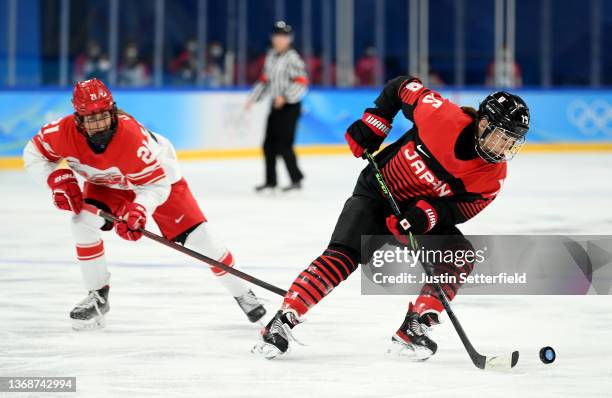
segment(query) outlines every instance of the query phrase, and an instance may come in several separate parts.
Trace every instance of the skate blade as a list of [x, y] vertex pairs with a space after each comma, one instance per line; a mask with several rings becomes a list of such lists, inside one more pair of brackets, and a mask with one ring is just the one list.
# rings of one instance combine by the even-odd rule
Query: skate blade
[[276, 358], [285, 354], [275, 346], [266, 342], [262, 342], [257, 344], [251, 349], [251, 353], [269, 360]]
[[416, 362], [421, 362], [426, 360], [430, 358], [433, 354], [429, 349], [422, 347], [417, 347], [397, 341], [392, 341], [391, 345], [387, 350], [387, 355], [401, 358]]
[[106, 326], [105, 316], [98, 316], [88, 320], [71, 319], [72, 323], [72, 329], [76, 331], [84, 331], [101, 329]]

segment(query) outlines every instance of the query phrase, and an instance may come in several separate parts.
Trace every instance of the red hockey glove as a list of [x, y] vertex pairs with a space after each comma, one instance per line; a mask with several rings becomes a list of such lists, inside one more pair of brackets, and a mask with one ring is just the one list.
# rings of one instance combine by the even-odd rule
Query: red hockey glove
[[131, 241], [139, 240], [143, 234], [140, 229], [145, 227], [147, 217], [145, 208], [141, 205], [136, 203], [126, 203], [116, 215], [122, 220], [115, 223], [115, 229], [118, 235], [124, 239]]
[[71, 211], [78, 215], [81, 211], [83, 206], [83, 200], [82, 193], [77, 180], [71, 169], [57, 169], [49, 175], [47, 182], [52, 191], [54, 204], [59, 209]]
[[361, 120], [358, 120], [351, 124], [345, 133], [345, 137], [352, 152], [355, 157], [362, 157], [364, 150], [368, 149], [371, 153], [377, 151], [391, 129], [391, 123], [384, 118], [375, 114], [366, 111]]
[[397, 240], [404, 244], [409, 243], [406, 236], [409, 231], [416, 234], [423, 234], [429, 232], [436, 224], [438, 220], [438, 216], [437, 212], [433, 206], [424, 200], [419, 200], [411, 209], [403, 213], [399, 221], [395, 215], [388, 216], [386, 220], [387, 227], [391, 233], [395, 236]]

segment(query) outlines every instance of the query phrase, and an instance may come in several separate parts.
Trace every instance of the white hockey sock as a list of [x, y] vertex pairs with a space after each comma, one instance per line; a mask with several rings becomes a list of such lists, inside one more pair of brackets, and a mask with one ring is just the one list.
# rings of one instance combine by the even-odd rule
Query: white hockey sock
[[110, 274], [107, 268], [106, 259], [104, 253], [104, 248], [103, 241], [99, 240], [98, 242], [87, 244], [77, 244], [76, 247], [78, 260], [85, 285], [88, 291], [98, 290], [109, 284]]
[[76, 244], [77, 257], [81, 270], [85, 286], [87, 290], [97, 290], [109, 284], [110, 274], [107, 269], [106, 260], [104, 254], [104, 245], [101, 236], [101, 232], [100, 228], [104, 225], [105, 221], [101, 218], [87, 211], [81, 211], [79, 215], [74, 215], [72, 219], [72, 226], [73, 234]]
[[[234, 267], [234, 260], [232, 254], [222, 245], [213, 240], [207, 228], [207, 223], [203, 223], [190, 233], [185, 242], [185, 246], [201, 253], [211, 258], [216, 259], [226, 265]], [[238, 278], [216, 267], [211, 267], [211, 270], [218, 280], [223, 284], [233, 297], [238, 297], [248, 292], [249, 288], [245, 282]]]
[[[247, 293], [249, 289], [245, 282], [241, 279], [217, 267], [211, 267], [211, 270], [217, 278], [226, 288], [232, 295], [234, 297], [238, 297], [243, 295]], [[232, 254], [228, 251], [226, 251], [222, 258], [221, 257], [218, 261], [230, 267], [234, 267], [235, 262]]]

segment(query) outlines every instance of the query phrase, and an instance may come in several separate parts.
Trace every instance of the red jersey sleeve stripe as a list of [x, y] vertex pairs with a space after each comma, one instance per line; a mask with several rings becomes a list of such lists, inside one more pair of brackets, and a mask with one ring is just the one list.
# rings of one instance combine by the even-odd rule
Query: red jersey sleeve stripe
[[473, 217], [483, 210], [491, 201], [480, 200], [475, 202], [457, 202], [458, 207], [462, 215], [467, 219], [469, 219]]
[[425, 88], [420, 82], [416, 81], [409, 81], [400, 87], [400, 97], [406, 104], [414, 106], [422, 95], [430, 91], [430, 90]]
[[60, 160], [61, 158], [50, 150], [50, 147], [48, 151], [43, 144], [43, 139], [39, 136], [41, 135], [37, 135], [32, 138], [32, 141], [39, 152], [40, 154], [48, 160], [52, 162], [56, 162]]
[[153, 183], [163, 179], [166, 175], [163, 167], [159, 166], [147, 174], [139, 177], [135, 177], [129, 176], [127, 177], [130, 182], [135, 185], [145, 185]]

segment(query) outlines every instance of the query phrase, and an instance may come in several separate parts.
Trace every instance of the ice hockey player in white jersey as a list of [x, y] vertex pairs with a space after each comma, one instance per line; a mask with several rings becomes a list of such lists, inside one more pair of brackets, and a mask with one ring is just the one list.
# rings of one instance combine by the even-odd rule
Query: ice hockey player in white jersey
[[[72, 232], [85, 287], [89, 293], [69, 314], [76, 330], [105, 327], [105, 315], [109, 310], [110, 273], [107, 268], [102, 232], [114, 229], [119, 236], [132, 242], [143, 237], [140, 229], [145, 227], [149, 218], [153, 218], [165, 238], [200, 252], [229, 266], [234, 266], [234, 259], [228, 248], [212, 239], [207, 228], [207, 221], [180, 172], [174, 149], [167, 139], [148, 130], [127, 113], [117, 109], [111, 93], [100, 80], [93, 79], [76, 83], [72, 100], [75, 113], [43, 126], [36, 136], [28, 143], [24, 151], [25, 168], [36, 180], [50, 188], [55, 207], [72, 213]], [[236, 300], [251, 322], [258, 322], [265, 314], [265, 309], [244, 282], [216, 267], [210, 267], [214, 274]], [[118, 216], [122, 221], [112, 224], [89, 211], [93, 206]], [[85, 180], [83, 188], [79, 185], [75, 172]], [[66, 160], [68, 168], [58, 167], [61, 160]]]

